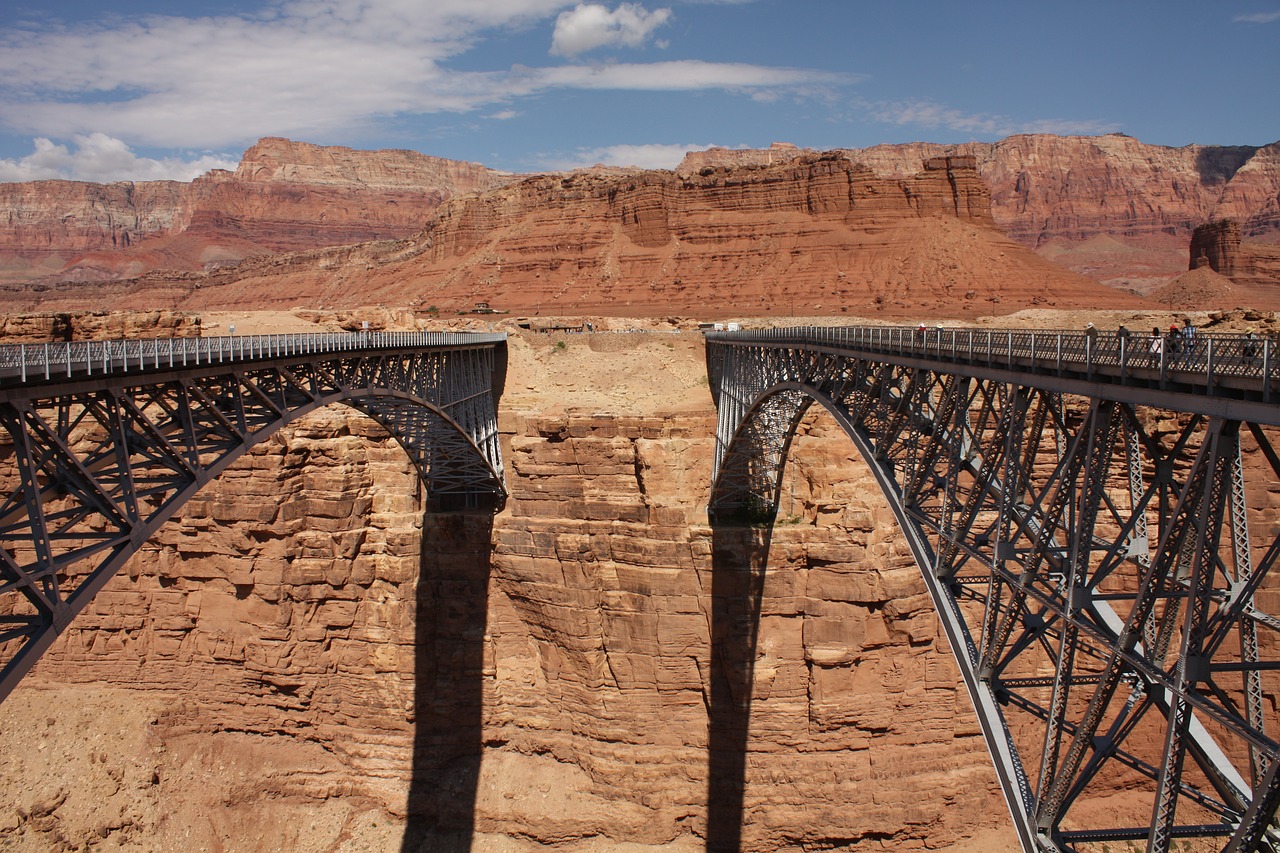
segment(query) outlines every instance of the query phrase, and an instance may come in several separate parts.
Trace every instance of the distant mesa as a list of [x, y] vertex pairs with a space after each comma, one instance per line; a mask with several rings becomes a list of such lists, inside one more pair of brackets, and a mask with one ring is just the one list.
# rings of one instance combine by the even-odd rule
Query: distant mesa
[[[888, 145], [818, 152], [781, 141], [759, 150], [714, 148], [688, 154], [674, 172], [611, 168], [538, 175], [516, 175], [403, 150], [360, 151], [267, 137], [248, 150], [235, 172], [214, 171], [194, 181], [102, 185], [60, 181], [0, 185], [9, 227], [0, 232], [0, 299], [10, 308], [72, 309], [113, 304], [197, 310], [236, 300], [265, 300], [264, 308], [314, 304], [408, 304], [459, 312], [484, 301], [523, 313], [592, 311], [620, 315], [724, 306], [750, 314], [995, 313], [1036, 305], [1097, 304], [1151, 293], [1187, 269], [1187, 244], [1199, 238], [1191, 256], [1265, 299], [1279, 286], [1280, 206], [1280, 143], [1262, 147], [1155, 147], [1126, 136], [1074, 137], [1019, 135], [994, 143]], [[1237, 232], [1193, 232], [1207, 221], [1236, 223]]]

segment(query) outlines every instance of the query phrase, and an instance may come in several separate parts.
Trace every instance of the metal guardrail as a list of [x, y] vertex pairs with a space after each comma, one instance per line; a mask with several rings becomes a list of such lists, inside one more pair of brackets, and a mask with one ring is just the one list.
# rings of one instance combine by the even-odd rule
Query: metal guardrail
[[62, 378], [126, 373], [168, 368], [178, 368], [285, 357], [331, 354], [363, 349], [429, 347], [451, 347], [498, 343], [506, 340], [506, 333], [430, 332], [354, 332], [350, 333], [310, 333], [62, 342], [0, 345], [0, 383], [51, 381]]
[[1111, 330], [1094, 334], [1078, 331], [899, 327], [895, 326], [853, 326], [845, 327], [797, 327], [705, 333], [707, 341], [843, 347], [878, 353], [993, 367], [1024, 368], [1060, 374], [1071, 372], [1091, 378], [1123, 381], [1130, 377], [1202, 388], [1209, 392], [1222, 383], [1259, 389], [1264, 402], [1270, 402], [1276, 394], [1271, 387], [1280, 383], [1280, 345], [1272, 338], [1198, 332], [1189, 340], [1182, 335], [1160, 334], [1158, 347], [1153, 346], [1154, 335], [1131, 332], [1127, 336]]

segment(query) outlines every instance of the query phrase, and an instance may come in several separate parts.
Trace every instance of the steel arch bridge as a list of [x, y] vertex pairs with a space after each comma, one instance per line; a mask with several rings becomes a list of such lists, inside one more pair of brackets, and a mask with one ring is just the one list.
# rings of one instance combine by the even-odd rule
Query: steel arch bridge
[[1277, 705], [1280, 700], [1280, 583], [1273, 572], [1280, 549], [1277, 371], [1273, 341], [1203, 335], [1179, 352], [1122, 334], [852, 327], [707, 333], [707, 362], [719, 418], [710, 512], [713, 525], [770, 524], [776, 514], [786, 456], [796, 428], [814, 401], [826, 409], [853, 440], [892, 506], [924, 579], [978, 717], [1022, 847], [1026, 852], [1097, 849], [1102, 841], [1143, 841], [1149, 851], [1168, 851], [1176, 838], [1199, 838], [1195, 849], [1280, 850], [1275, 814], [1280, 795]]
[[505, 334], [351, 333], [86, 342], [0, 346], [0, 422], [7, 434], [0, 441], [0, 648], [0, 701], [4, 700], [50, 645], [126, 561], [186, 502], [253, 446], [315, 409], [338, 403], [353, 407], [380, 423], [407, 452], [435, 507], [500, 507], [506, 495], [495, 412], [506, 364]]

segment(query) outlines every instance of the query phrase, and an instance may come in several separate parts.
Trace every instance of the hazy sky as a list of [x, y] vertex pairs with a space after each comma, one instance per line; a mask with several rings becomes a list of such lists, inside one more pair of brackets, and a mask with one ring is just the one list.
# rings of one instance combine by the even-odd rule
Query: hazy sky
[[1023, 131], [1089, 135], [1121, 131], [1153, 145], [1262, 145], [1280, 140], [1280, 0], [1074, 0], [1070, 2], [914, 2], [907, 0], [687, 0], [581, 3], [552, 0], [160, 0], [0, 0], [0, 182], [69, 177], [89, 181], [189, 179], [211, 168], [234, 168], [244, 150], [263, 135], [365, 149], [403, 148], [519, 172], [603, 163], [671, 168], [688, 149], [764, 146], [779, 140], [810, 148], [861, 147], [884, 142], [996, 140]]

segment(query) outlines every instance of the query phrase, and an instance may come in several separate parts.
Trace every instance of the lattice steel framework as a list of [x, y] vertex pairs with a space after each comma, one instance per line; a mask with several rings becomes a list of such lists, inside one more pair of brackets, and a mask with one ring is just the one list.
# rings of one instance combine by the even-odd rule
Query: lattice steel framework
[[1280, 699], [1280, 587], [1273, 571], [1280, 548], [1280, 463], [1275, 446], [1280, 407], [1265, 402], [1261, 381], [1213, 394], [1169, 382], [1162, 363], [1149, 372], [1101, 377], [1063, 363], [1059, 341], [1056, 364], [1027, 359], [997, 365], [955, 350], [931, 358], [925, 347], [833, 345], [832, 337], [794, 330], [792, 335], [709, 335], [706, 355], [720, 419], [711, 511], [714, 523], [767, 523], [776, 513], [786, 455], [797, 425], [815, 400], [848, 432], [878, 480], [908, 539], [968, 689], [1024, 850], [1096, 850], [1105, 842], [1143, 840], [1150, 851], [1167, 851], [1177, 838], [1199, 838], [1194, 849], [1277, 850], [1276, 808], [1280, 797], [1276, 704]]
[[0, 456], [7, 457], [0, 481], [0, 687], [1, 701], [108, 580], [182, 505], [252, 447], [293, 421], [323, 406], [342, 402], [380, 422], [407, 452], [433, 501], [450, 505], [499, 507], [506, 494], [497, 432], [495, 383], [506, 355], [504, 335], [354, 335], [302, 341], [256, 339], [247, 345], [226, 338], [211, 358], [209, 342], [198, 344], [203, 363], [160, 358], [161, 344], [123, 373], [130, 358], [105, 357], [89, 371], [73, 358], [47, 372], [48, 352], [40, 352], [40, 370], [5, 364], [7, 378], [0, 379], [0, 420], [7, 434]]

